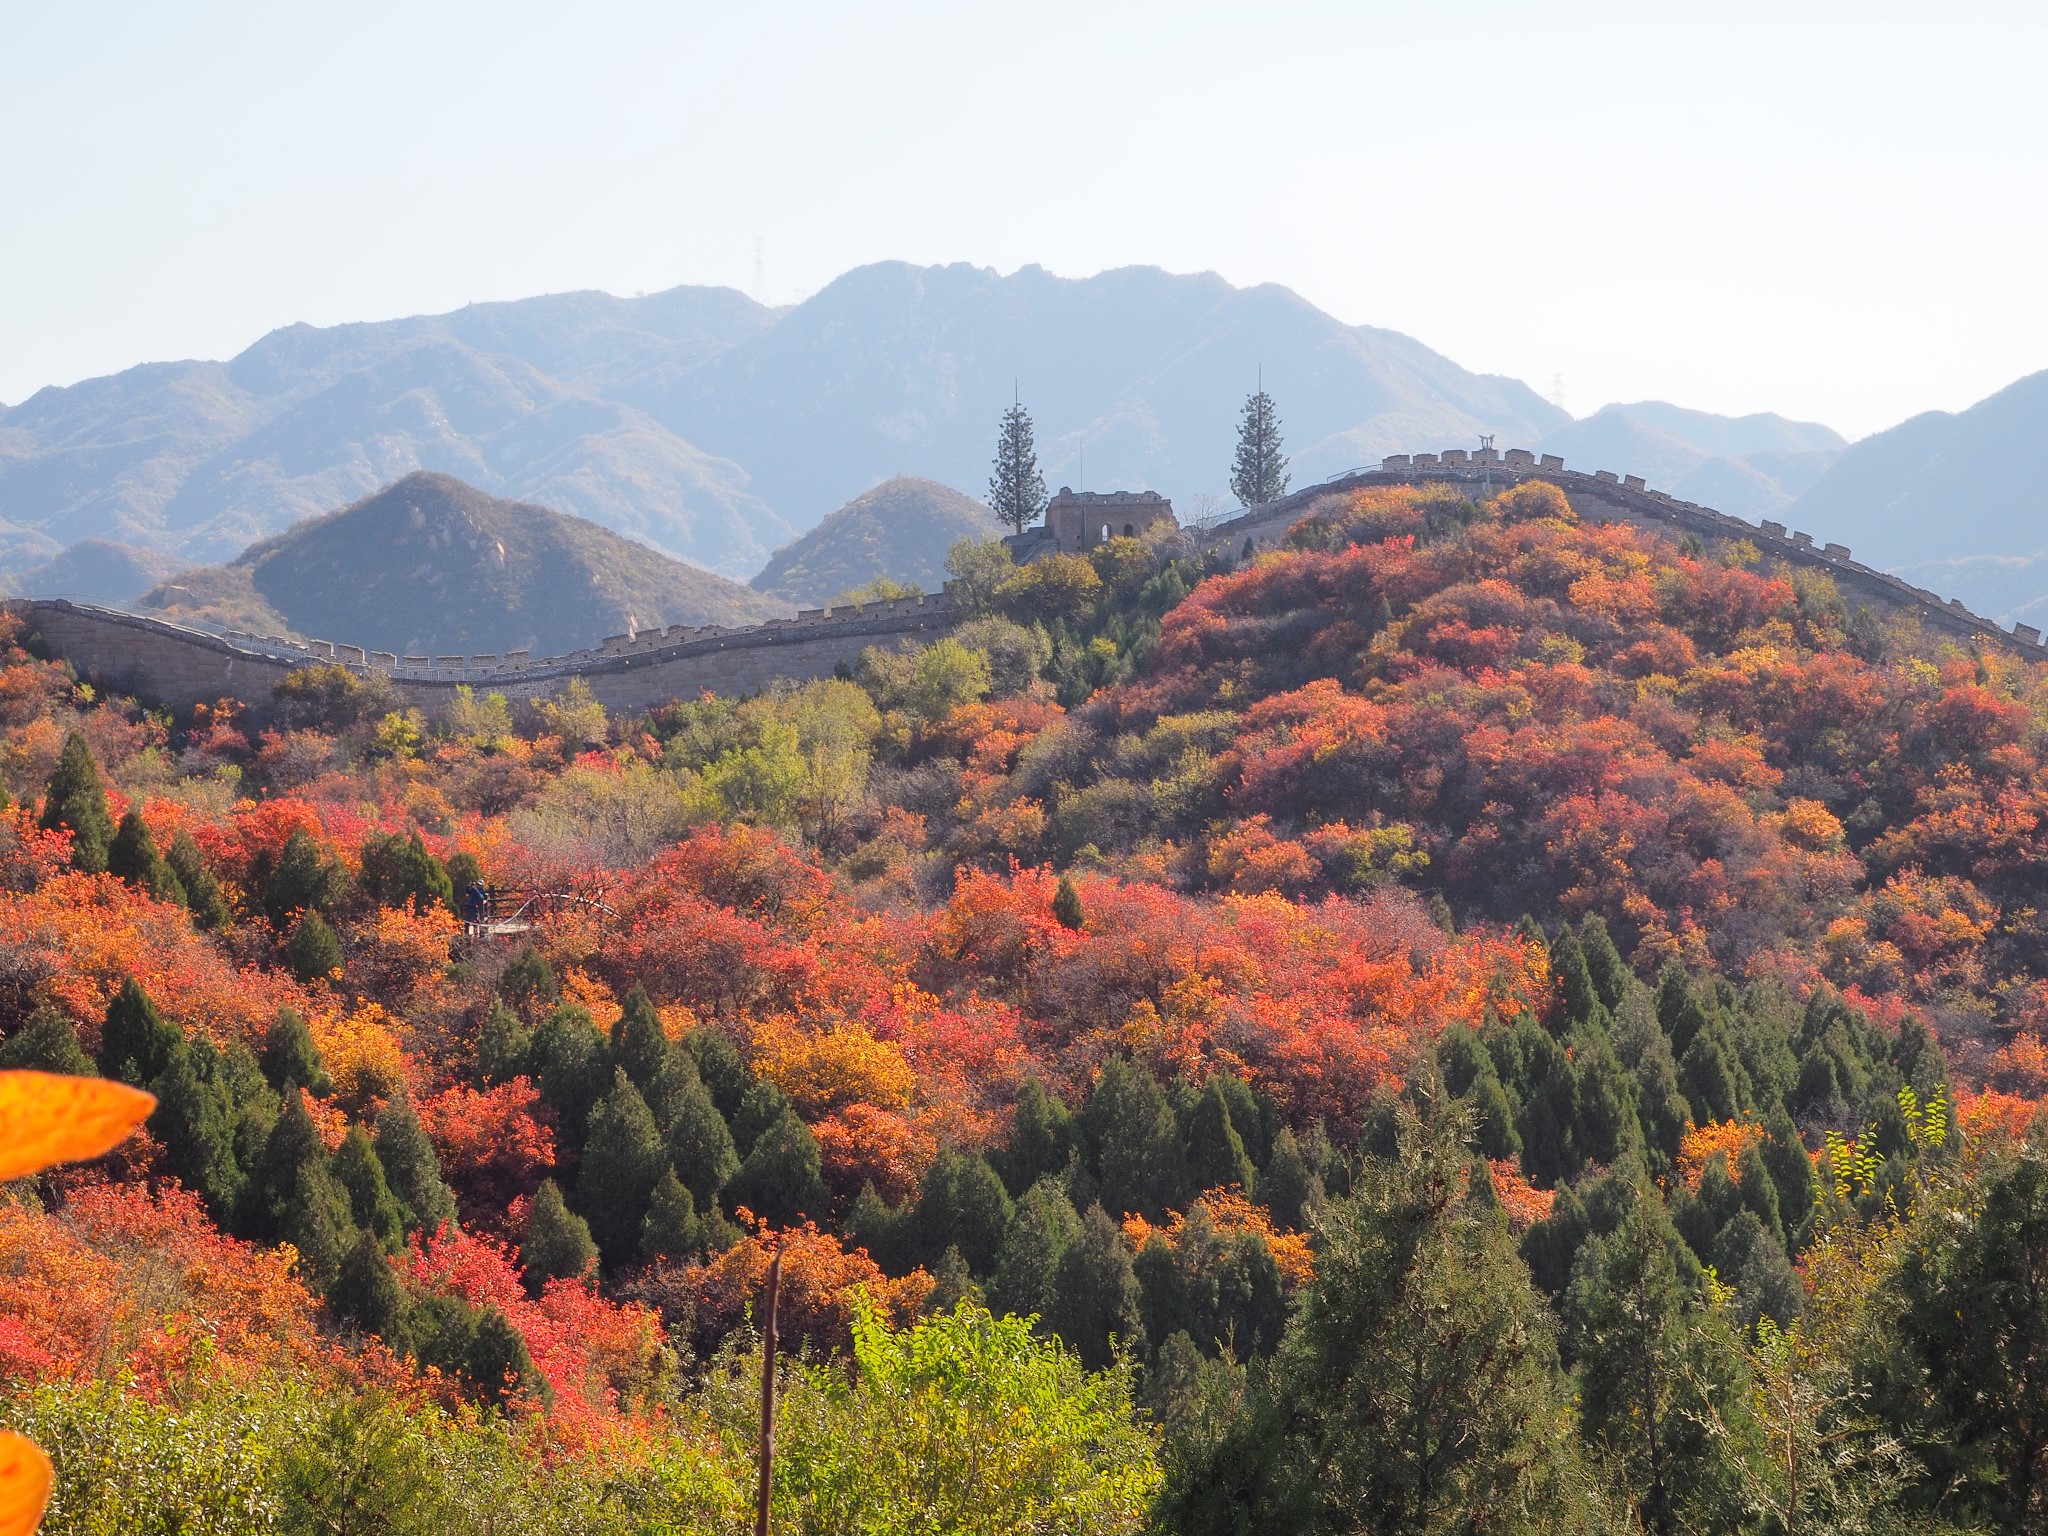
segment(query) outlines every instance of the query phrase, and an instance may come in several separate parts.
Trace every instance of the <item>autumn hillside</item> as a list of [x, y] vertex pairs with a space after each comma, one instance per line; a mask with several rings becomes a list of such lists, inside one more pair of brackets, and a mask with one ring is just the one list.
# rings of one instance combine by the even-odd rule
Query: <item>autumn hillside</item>
[[[2048, 673], [1888, 623], [1740, 542], [1712, 548], [1579, 521], [1554, 487], [1531, 483], [1482, 503], [1419, 488], [1329, 498], [1255, 563], [1132, 539], [1014, 569], [1000, 543], [956, 544], [948, 568], [970, 622], [921, 652], [868, 654], [856, 675], [611, 719], [579, 685], [530, 706], [471, 695], [435, 726], [342, 670], [296, 673], [267, 705], [165, 716], [95, 692], [6, 636], [0, 695], [0, 1066], [111, 1076], [156, 1093], [145, 1135], [0, 1197], [0, 1417], [52, 1447], [60, 1483], [47, 1530], [164, 1529], [204, 1507], [214, 1530], [749, 1530], [758, 1307], [779, 1244], [786, 1358], [775, 1528], [793, 1531], [2032, 1531], [2048, 1516], [2048, 1417], [2038, 1407], [2048, 1326], [2048, 923], [2039, 908]], [[473, 932], [479, 886], [506, 912], [534, 891], [569, 897], [516, 936]]]

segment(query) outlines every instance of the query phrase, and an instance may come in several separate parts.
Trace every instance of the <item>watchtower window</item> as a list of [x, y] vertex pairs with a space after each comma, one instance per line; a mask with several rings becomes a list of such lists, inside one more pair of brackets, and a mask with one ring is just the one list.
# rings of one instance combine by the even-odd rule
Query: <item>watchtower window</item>
[[1110, 524], [1103, 524], [1101, 530], [1101, 537], [1100, 542], [1105, 543], [1109, 541], [1111, 534]]
[[1135, 533], [1134, 525], [1126, 523], [1123, 529], [1123, 535], [1126, 537], [1133, 537]]

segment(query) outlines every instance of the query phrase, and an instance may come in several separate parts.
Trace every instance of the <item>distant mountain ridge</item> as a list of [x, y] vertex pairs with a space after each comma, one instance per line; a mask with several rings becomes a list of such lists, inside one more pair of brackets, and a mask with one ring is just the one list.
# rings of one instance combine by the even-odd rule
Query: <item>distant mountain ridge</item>
[[732, 577], [754, 575], [775, 550], [849, 500], [907, 469], [971, 494], [985, 483], [996, 420], [1021, 379], [1049, 479], [1101, 488], [1154, 488], [1180, 499], [1224, 490], [1237, 408], [1260, 372], [1279, 396], [1298, 483], [1416, 445], [1496, 432], [1526, 442], [1567, 422], [1565, 414], [1514, 380], [1475, 375], [1397, 332], [1343, 325], [1282, 287], [1236, 288], [1217, 277], [1131, 268], [1073, 281], [1030, 266], [1008, 276], [964, 264], [926, 268], [885, 261], [847, 274], [795, 308], [771, 310], [729, 289], [688, 287], [635, 299], [583, 292], [469, 307], [448, 315], [272, 332], [230, 361], [155, 363], [38, 394], [0, 413], [0, 573], [26, 571], [87, 537], [212, 562], [421, 468], [456, 475], [489, 493], [555, 506]]
[[537, 657], [597, 646], [606, 636], [677, 623], [741, 625], [787, 613], [789, 607], [701, 569], [676, 561], [589, 522], [536, 506], [496, 499], [448, 475], [417, 472], [354, 504], [252, 546], [230, 564], [184, 571], [147, 593], [136, 606], [144, 610], [347, 642], [401, 654], [530, 652]]
[[2048, 620], [2048, 487], [2039, 470], [2040, 447], [2048, 438], [2048, 370], [2022, 379], [1961, 412], [1928, 412], [1856, 443], [1786, 510], [1786, 519], [1822, 538], [1848, 543], [1866, 561], [1895, 571], [2004, 622]]
[[151, 364], [63, 389], [45, 389], [0, 416], [0, 568], [20, 569], [83, 537], [100, 537], [204, 560], [230, 558], [250, 542], [358, 498], [418, 468], [457, 474], [490, 492], [536, 499], [732, 574], [750, 574], [791, 531], [749, 491], [744, 470], [708, 457], [608, 391], [636, 381], [650, 388], [773, 321], [775, 313], [728, 289], [693, 288], [638, 301], [584, 293], [469, 308], [451, 315], [320, 329], [299, 324], [271, 333], [231, 361]]
[[1642, 476], [1656, 489], [1739, 516], [1754, 518], [1783, 508], [1823, 474], [1847, 446], [1846, 440], [1823, 425], [1793, 421], [1767, 412], [1734, 419], [1651, 401], [1612, 405], [1551, 432], [1535, 446], [1575, 465], [1589, 464]]

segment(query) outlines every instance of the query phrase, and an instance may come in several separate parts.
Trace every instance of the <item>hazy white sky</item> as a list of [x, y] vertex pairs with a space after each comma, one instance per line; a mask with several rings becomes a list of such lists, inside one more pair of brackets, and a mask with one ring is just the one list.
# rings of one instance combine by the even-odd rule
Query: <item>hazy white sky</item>
[[1471, 368], [1520, 376], [1582, 415], [1605, 401], [1658, 397], [1724, 413], [1771, 409], [1863, 434], [1930, 407], [1958, 408], [2048, 363], [2048, 114], [2041, 103], [2048, 7], [1980, 4], [1747, 4], [1232, 3], [676, 4], [140, 4], [0, 0], [0, 401], [149, 359], [231, 355], [274, 325], [388, 317], [555, 290], [725, 283], [786, 303], [870, 259], [1043, 266], [1071, 276], [1136, 262], [1285, 284], [1342, 319], [1403, 330]]

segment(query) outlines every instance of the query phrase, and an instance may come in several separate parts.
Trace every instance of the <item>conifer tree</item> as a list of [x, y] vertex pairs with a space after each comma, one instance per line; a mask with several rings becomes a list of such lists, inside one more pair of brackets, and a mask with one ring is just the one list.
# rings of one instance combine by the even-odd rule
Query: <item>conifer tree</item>
[[1056, 887], [1052, 905], [1053, 915], [1062, 927], [1072, 931], [1079, 931], [1084, 927], [1085, 918], [1083, 907], [1076, 889], [1067, 875], [1062, 874]]
[[1256, 1194], [1257, 1178], [1218, 1079], [1212, 1078], [1200, 1094], [1190, 1119], [1187, 1157], [1191, 1188], [1198, 1191], [1235, 1185], [1248, 1196]]
[[611, 1030], [611, 1058], [640, 1092], [654, 1116], [657, 1127], [665, 1128], [672, 1122], [686, 1089], [686, 1077], [695, 1078], [696, 1070], [687, 1053], [669, 1039], [645, 990], [636, 984], [623, 999], [621, 1016]]
[[1207, 1457], [1178, 1474], [1161, 1511], [1181, 1529], [1230, 1529], [1223, 1511], [1237, 1511], [1238, 1530], [1347, 1530], [1382, 1533], [1591, 1531], [1608, 1529], [1582, 1492], [1585, 1476], [1570, 1429], [1568, 1399], [1542, 1304], [1532, 1291], [1496, 1207], [1470, 1195], [1466, 1115], [1456, 1107], [1427, 1102], [1428, 1119], [1404, 1102], [1398, 1106], [1392, 1157], [1365, 1159], [1352, 1194], [1327, 1208], [1316, 1276], [1261, 1389]]
[[518, 1254], [528, 1288], [537, 1295], [549, 1279], [580, 1277], [588, 1272], [596, 1259], [598, 1251], [586, 1221], [569, 1210], [558, 1187], [552, 1179], [544, 1180], [531, 1201], [526, 1232]]
[[1526, 1170], [1539, 1183], [1552, 1184], [1569, 1177], [1577, 1170], [1570, 1136], [1578, 1105], [1577, 1083], [1564, 1047], [1543, 1028], [1525, 1015], [1514, 1027], [1504, 1045], [1518, 1058], [1513, 1081], [1508, 1085], [1519, 1107], [1516, 1129]]
[[349, 1196], [351, 1213], [356, 1225], [388, 1251], [395, 1252], [402, 1242], [404, 1227], [404, 1209], [388, 1185], [386, 1175], [369, 1137], [360, 1126], [351, 1126], [332, 1158], [332, 1172]]
[[534, 1033], [501, 998], [493, 997], [475, 1045], [476, 1078], [480, 1086], [494, 1086], [528, 1072]]
[[372, 1232], [360, 1232], [343, 1260], [326, 1299], [336, 1317], [378, 1337], [400, 1354], [409, 1348], [405, 1325], [407, 1305], [404, 1289], [383, 1245]]
[[876, 1264], [889, 1274], [900, 1274], [915, 1266], [912, 1256], [916, 1206], [908, 1201], [900, 1208], [892, 1208], [882, 1199], [871, 1180], [865, 1180], [841, 1228], [849, 1244], [865, 1249]]
[[608, 1061], [608, 1041], [587, 1010], [575, 1004], [564, 1004], [552, 1010], [535, 1031], [529, 1055], [539, 1093], [558, 1112], [567, 1141], [579, 1147], [587, 1135], [588, 1118], [594, 1104], [611, 1086], [612, 1070]]
[[473, 1382], [482, 1401], [500, 1407], [517, 1391], [541, 1388], [545, 1396], [545, 1385], [535, 1368], [524, 1339], [499, 1307], [489, 1304], [476, 1312], [475, 1328], [463, 1361], [463, 1374]]
[[824, 1217], [829, 1197], [822, 1179], [822, 1160], [813, 1134], [791, 1107], [785, 1107], [776, 1121], [759, 1135], [741, 1166], [724, 1189], [724, 1199], [729, 1209], [747, 1208], [775, 1227], [786, 1226], [806, 1216]]
[[416, 827], [409, 835], [375, 834], [366, 839], [360, 851], [360, 888], [373, 900], [385, 907], [407, 906], [422, 912], [438, 906], [454, 909], [454, 888], [446, 866], [427, 849]]
[[232, 1132], [235, 1161], [245, 1174], [256, 1166], [281, 1109], [281, 1099], [265, 1080], [253, 1052], [239, 1041], [231, 1043], [220, 1055], [216, 1073], [232, 1108]]
[[919, 1257], [930, 1264], [950, 1248], [956, 1250], [974, 1275], [988, 1275], [993, 1269], [997, 1252], [1013, 1216], [1012, 1204], [998, 1177], [982, 1156], [949, 1149], [941, 1151], [919, 1189], [914, 1220]]
[[1571, 1046], [1574, 1098], [1570, 1140], [1574, 1166], [1588, 1162], [1603, 1166], [1614, 1164], [1640, 1135], [1631, 1076], [1623, 1069], [1604, 1032], [1582, 1029], [1573, 1036]]
[[994, 469], [989, 485], [989, 507], [999, 521], [1020, 534], [1040, 517], [1046, 504], [1045, 485], [1037, 463], [1032, 417], [1020, 403], [1015, 403], [1001, 418]]
[[1635, 978], [1616, 948], [1603, 918], [1598, 913], [1588, 913], [1581, 921], [1578, 939], [1596, 995], [1611, 1014], [1636, 986]]
[[1669, 1044], [1646, 992], [1639, 987], [1624, 1000], [1616, 1014], [1611, 1040], [1619, 1060], [1634, 1078], [1634, 1098], [1641, 1140], [1652, 1171], [1662, 1173], [1675, 1160], [1692, 1113], [1678, 1082], [1677, 1067]]
[[559, 982], [544, 957], [529, 945], [521, 950], [506, 966], [499, 980], [500, 993], [513, 1007], [529, 1018], [540, 1008], [554, 1008], [561, 1000]]
[[291, 1008], [281, 1008], [268, 1029], [259, 1062], [264, 1075], [272, 1087], [282, 1092], [293, 1083], [305, 1088], [316, 1097], [326, 1097], [332, 1090], [332, 1083], [305, 1020]]
[[1474, 1114], [1475, 1147], [1489, 1158], [1519, 1160], [1522, 1148], [1514, 1107], [1493, 1060], [1478, 1031], [1462, 1024], [1446, 1028], [1438, 1043], [1438, 1061], [1445, 1085], [1452, 1093], [1467, 1100]]
[[454, 1194], [442, 1178], [438, 1157], [409, 1099], [400, 1094], [385, 1102], [377, 1112], [374, 1148], [392, 1194], [398, 1199], [405, 1228], [433, 1235], [457, 1219]]
[[82, 1048], [75, 1026], [67, 1015], [49, 1006], [38, 1006], [0, 1046], [0, 1070], [35, 1070], [62, 1075], [97, 1076], [97, 1066]]
[[997, 1251], [990, 1296], [997, 1309], [1014, 1314], [1047, 1316], [1055, 1304], [1058, 1270], [1065, 1253], [1081, 1236], [1082, 1222], [1058, 1180], [1047, 1177], [1032, 1185], [1015, 1207], [1014, 1216]]
[[160, 854], [140, 813], [139, 804], [132, 803], [121, 819], [109, 848], [107, 866], [109, 872], [141, 888], [157, 899], [185, 904], [185, 893], [175, 873]]
[[1121, 1057], [1112, 1057], [1101, 1069], [1082, 1120], [1094, 1153], [1103, 1204], [1121, 1214], [1138, 1213], [1156, 1219], [1185, 1202], [1188, 1178], [1178, 1124], [1161, 1088], [1149, 1072]]
[[691, 1032], [684, 1042], [696, 1065], [700, 1077], [720, 1115], [730, 1124], [752, 1082], [752, 1077], [738, 1051], [726, 1034], [715, 1026], [705, 1025]]
[[71, 859], [74, 868], [90, 874], [106, 871], [115, 829], [109, 810], [104, 781], [84, 735], [74, 730], [68, 735], [57, 764], [47, 784], [39, 825], [47, 830], [68, 829], [72, 835]]
[[1904, 1251], [1880, 1294], [1895, 1322], [1866, 1341], [1863, 1371], [1877, 1385], [1876, 1403], [1887, 1421], [1910, 1426], [1915, 1447], [1928, 1462], [1932, 1485], [1958, 1490], [1960, 1515], [2001, 1531], [2038, 1532], [2048, 1527], [2048, 1154], [2037, 1138], [1988, 1159], [1975, 1180], [1924, 1189], [1906, 1235]]
[[1020, 1195], [1042, 1178], [1062, 1172], [1078, 1143], [1078, 1129], [1068, 1107], [1033, 1077], [1022, 1083], [1013, 1112], [1009, 1145], [992, 1159], [1012, 1195]]
[[1813, 1163], [1781, 1103], [1773, 1107], [1765, 1122], [1767, 1134], [1760, 1152], [1775, 1186], [1780, 1218], [1789, 1246], [1795, 1249], [1804, 1242], [1810, 1217], [1817, 1203], [1819, 1191]]
[[701, 1230], [692, 1196], [676, 1177], [673, 1169], [665, 1168], [652, 1193], [640, 1233], [640, 1254], [648, 1260], [665, 1259], [680, 1260], [692, 1257], [703, 1248]]
[[98, 1065], [102, 1076], [138, 1085], [151, 1083], [164, 1071], [183, 1042], [183, 1031], [164, 1018], [136, 979], [129, 977], [110, 1001], [102, 1025]]
[[1259, 1182], [1259, 1195], [1276, 1224], [1285, 1229], [1305, 1231], [1311, 1213], [1320, 1206], [1324, 1195], [1320, 1175], [1310, 1166], [1290, 1128], [1283, 1127], [1275, 1137], [1273, 1152]]
[[1741, 1524], [1731, 1457], [1738, 1453], [1747, 1423], [1739, 1353], [1716, 1316], [1692, 1298], [1697, 1267], [1678, 1265], [1682, 1252], [1654, 1190], [1638, 1189], [1624, 1217], [1607, 1236], [1590, 1236], [1580, 1250], [1564, 1308], [1578, 1371], [1581, 1426], [1586, 1437], [1621, 1474], [1647, 1529], [1661, 1536], [1696, 1529], [1735, 1529]]
[[306, 910], [293, 927], [287, 946], [287, 956], [295, 976], [303, 983], [329, 979], [343, 967], [343, 955], [338, 936], [317, 911]]
[[719, 1193], [741, 1166], [733, 1138], [708, 1089], [694, 1071], [684, 1072], [665, 1140], [670, 1161], [680, 1181], [689, 1192], [700, 1212], [710, 1215]]
[[591, 1111], [576, 1190], [578, 1211], [588, 1220], [593, 1237], [608, 1266], [624, 1265], [638, 1255], [641, 1229], [654, 1188], [668, 1168], [667, 1155], [651, 1112], [623, 1069], [614, 1069], [612, 1087]]
[[216, 931], [227, 925], [230, 915], [218, 880], [206, 866], [197, 844], [188, 831], [181, 828], [174, 837], [165, 859], [178, 884], [195, 923], [204, 930]]
[[1052, 1284], [1052, 1302], [1045, 1321], [1090, 1369], [1103, 1369], [1113, 1362], [1115, 1343], [1136, 1352], [1144, 1345], [1139, 1286], [1133, 1267], [1133, 1257], [1119, 1225], [1096, 1203], [1081, 1220], [1079, 1231], [1060, 1255]]
[[338, 861], [329, 857], [311, 834], [302, 828], [294, 830], [261, 880], [263, 907], [274, 927], [283, 928], [299, 913], [331, 914], [347, 896], [347, 874]]
[[148, 1121], [149, 1132], [164, 1145], [165, 1165], [180, 1181], [200, 1195], [217, 1221], [227, 1222], [236, 1210], [244, 1180], [235, 1149], [235, 1107], [221, 1078], [218, 1055], [204, 1038], [180, 1045], [153, 1085], [158, 1102]]
[[740, 1100], [738, 1109], [728, 1117], [735, 1148], [743, 1160], [764, 1132], [776, 1123], [791, 1108], [789, 1099], [775, 1083], [764, 1080], [751, 1081]]
[[1247, 1157], [1255, 1170], [1263, 1167], [1271, 1155], [1274, 1124], [1272, 1111], [1237, 1072], [1226, 1071], [1213, 1074], [1211, 1079], [1229, 1110], [1233, 1127], [1241, 1139]]
[[1256, 507], [1284, 496], [1289, 480], [1275, 402], [1262, 388], [1247, 398], [1241, 412], [1237, 445], [1230, 478], [1232, 492], [1244, 507]]
[[334, 1176], [328, 1157], [300, 1093], [286, 1093], [280, 1114], [245, 1187], [241, 1203], [244, 1230], [260, 1241], [293, 1243], [315, 1287], [323, 1287], [335, 1277], [341, 1261], [357, 1237], [348, 1194]]

